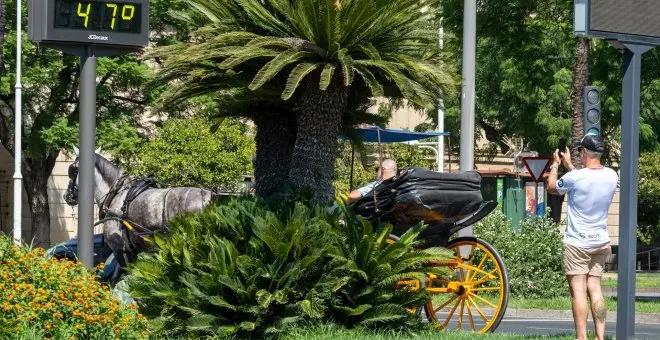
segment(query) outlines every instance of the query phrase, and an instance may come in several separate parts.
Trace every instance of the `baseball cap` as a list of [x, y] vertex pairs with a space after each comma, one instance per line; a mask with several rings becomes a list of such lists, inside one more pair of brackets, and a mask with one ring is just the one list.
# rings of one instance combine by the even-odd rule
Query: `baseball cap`
[[605, 148], [603, 139], [601, 136], [590, 134], [588, 134], [583, 137], [577, 149], [585, 148], [590, 151], [599, 153], [603, 153]]

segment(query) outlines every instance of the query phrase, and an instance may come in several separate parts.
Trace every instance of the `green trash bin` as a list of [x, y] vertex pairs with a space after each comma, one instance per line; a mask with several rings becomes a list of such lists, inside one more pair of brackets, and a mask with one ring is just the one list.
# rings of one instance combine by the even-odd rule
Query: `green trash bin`
[[512, 228], [517, 231], [521, 229], [521, 223], [524, 219], [526, 215], [525, 202], [526, 204], [525, 187], [525, 181], [519, 178], [513, 177], [505, 177], [503, 183], [504, 188], [503, 209], [504, 214], [511, 222]]

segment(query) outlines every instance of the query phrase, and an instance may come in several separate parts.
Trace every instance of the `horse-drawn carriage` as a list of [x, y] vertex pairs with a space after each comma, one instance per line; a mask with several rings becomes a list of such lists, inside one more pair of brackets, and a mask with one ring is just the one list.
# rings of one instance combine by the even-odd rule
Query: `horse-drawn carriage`
[[[432, 265], [447, 267], [456, 274], [449, 279], [428, 274], [421, 278], [398, 281], [398, 285], [404, 289], [424, 290], [433, 297], [430, 301], [417, 309], [417, 313], [425, 312], [428, 320], [446, 329], [453, 328], [485, 333], [495, 330], [505, 314], [509, 292], [509, 283], [505, 266], [498, 252], [489, 243], [474, 237], [452, 237], [456, 232], [477, 222], [489, 214], [497, 206], [496, 202], [483, 202], [480, 190], [481, 176], [477, 173], [446, 174], [420, 169], [412, 169], [391, 180], [382, 182], [370, 193], [352, 205], [353, 211], [372, 221], [385, 221], [394, 225], [391, 241], [395, 243], [400, 235], [412, 226], [422, 221], [429, 225], [420, 235], [423, 247], [442, 246], [454, 251], [455, 258], [437, 262]], [[127, 247], [139, 241], [139, 231], [136, 227], [151, 230], [161, 229], [175, 212], [199, 210], [210, 201], [211, 193], [199, 188], [154, 189], [144, 194], [134, 194], [135, 183], [118, 168], [97, 154], [95, 175], [97, 204], [105, 220], [104, 230], [105, 238], [100, 247], [110, 246], [120, 262], [131, 262], [130, 258], [124, 255]], [[75, 162], [70, 169], [71, 182], [67, 191], [71, 203], [78, 203], [72, 198], [78, 180]], [[63, 256], [71, 252], [76, 242], [69, 242], [68, 247], [54, 248], [51, 254]], [[114, 266], [104, 271], [111, 280], [118, 278], [119, 267], [115, 260]], [[157, 212], [139, 220], [148, 208]], [[422, 138], [429, 137], [422, 134], [415, 134]], [[128, 197], [133, 204], [126, 205]], [[200, 199], [191, 201], [193, 195]], [[130, 249], [135, 253], [141, 249]], [[377, 139], [381, 141], [380, 130]]]
[[433, 297], [427, 304], [417, 309], [417, 313], [424, 311], [428, 320], [445, 329], [461, 329], [485, 333], [495, 330], [505, 313], [509, 294], [509, 283], [506, 268], [498, 252], [486, 241], [473, 237], [452, 237], [456, 232], [477, 222], [489, 214], [497, 206], [496, 202], [483, 202], [480, 190], [481, 176], [475, 172], [448, 174], [421, 169], [410, 169], [398, 177], [384, 182], [352, 205], [353, 211], [372, 221], [393, 223], [393, 233], [390, 237], [394, 243], [403, 232], [421, 221], [428, 225], [419, 236], [422, 247], [442, 246], [454, 251], [455, 257], [449, 260], [436, 262], [432, 265], [447, 267], [453, 270], [455, 276], [449, 279], [427, 274], [424, 278], [403, 280], [397, 283], [401, 288], [416, 290], [423, 289]]

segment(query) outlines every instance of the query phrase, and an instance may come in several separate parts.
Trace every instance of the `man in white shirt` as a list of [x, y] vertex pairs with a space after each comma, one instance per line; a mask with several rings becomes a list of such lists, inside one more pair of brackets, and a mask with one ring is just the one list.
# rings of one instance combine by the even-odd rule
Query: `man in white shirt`
[[398, 171], [396, 162], [391, 159], [384, 159], [380, 165], [377, 169], [377, 180], [371, 182], [366, 185], [351, 192], [348, 197], [349, 201], [353, 201], [357, 200], [366, 195], [370, 192], [379, 184], [384, 181], [396, 176]]
[[[557, 195], [568, 194], [568, 205], [565, 231], [563, 240], [564, 246], [563, 263], [572, 298], [572, 307], [577, 339], [587, 340], [587, 320], [589, 307], [587, 294], [591, 303], [591, 308], [594, 324], [596, 339], [604, 339], [607, 306], [603, 297], [601, 287], [601, 278], [605, 261], [611, 253], [610, 241], [607, 229], [607, 216], [618, 182], [618, 177], [615, 171], [602, 165], [600, 159], [604, 150], [604, 143], [602, 137], [595, 135], [586, 135], [579, 144], [578, 151], [584, 168], [576, 171], [571, 163], [569, 149], [563, 150], [563, 158], [558, 155], [559, 150], [555, 151], [548, 182], [548, 192]], [[561, 162], [570, 171], [557, 180], [557, 169]]]

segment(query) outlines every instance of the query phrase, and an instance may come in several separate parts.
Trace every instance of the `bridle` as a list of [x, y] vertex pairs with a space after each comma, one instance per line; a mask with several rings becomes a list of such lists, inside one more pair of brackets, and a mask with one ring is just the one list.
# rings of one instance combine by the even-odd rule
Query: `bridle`
[[71, 206], [74, 206], [78, 204], [78, 190], [77, 179], [79, 171], [78, 165], [78, 157], [73, 163], [69, 165], [68, 172], [69, 182], [67, 188], [63, 197], [66, 203]]
[[[69, 165], [68, 172], [69, 182], [63, 198], [67, 204], [71, 206], [76, 206], [78, 203], [78, 188], [77, 179], [79, 172], [79, 166], [78, 168], [79, 161], [77, 157], [74, 162]], [[121, 188], [124, 182], [130, 176], [124, 175], [115, 181], [115, 182], [111, 187], [109, 191], [102, 200], [103, 203], [100, 212], [104, 216], [107, 209], [107, 206]]]

